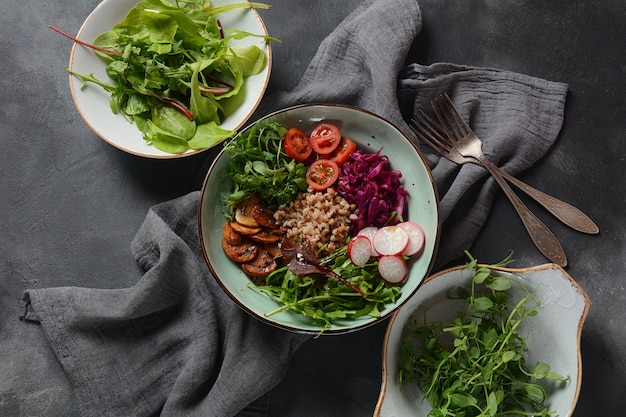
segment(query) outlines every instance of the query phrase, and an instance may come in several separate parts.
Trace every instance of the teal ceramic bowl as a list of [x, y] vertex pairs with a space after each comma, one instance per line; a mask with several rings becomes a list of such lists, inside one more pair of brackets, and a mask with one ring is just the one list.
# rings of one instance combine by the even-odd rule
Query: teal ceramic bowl
[[[393, 305], [387, 305], [378, 318], [366, 317], [360, 319], [340, 321], [333, 324], [322, 334], [341, 334], [365, 328], [388, 317], [412, 296], [431, 269], [438, 244], [440, 231], [438, 201], [432, 176], [423, 156], [407, 135], [387, 121], [372, 113], [353, 107], [329, 104], [310, 104], [289, 108], [269, 115], [264, 118], [273, 117], [288, 127], [296, 127], [308, 132], [321, 121], [329, 121], [336, 124], [344, 135], [354, 140], [361, 149], [374, 152], [383, 147], [383, 153], [389, 157], [392, 168], [401, 170], [405, 187], [409, 193], [408, 206], [408, 219], [418, 222], [423, 228], [426, 236], [426, 244], [422, 256], [411, 262], [408, 277], [402, 288], [401, 297]], [[263, 322], [290, 331], [317, 334], [323, 329], [308, 318], [291, 311], [286, 311], [267, 317], [267, 313], [277, 309], [279, 305], [268, 296], [248, 287], [251, 281], [243, 272], [240, 266], [226, 257], [221, 247], [222, 229], [225, 223], [220, 195], [231, 190], [232, 184], [227, 174], [230, 160], [228, 154], [223, 151], [218, 154], [209, 170], [202, 188], [199, 205], [199, 231], [202, 247], [207, 264], [216, 280], [228, 296], [244, 310]]]
[[[497, 274], [513, 277], [527, 288], [540, 303], [537, 315], [530, 318], [528, 323], [520, 327], [521, 334], [527, 335], [526, 363], [531, 366], [539, 362], [550, 364], [550, 370], [564, 376], [569, 376], [569, 381], [545, 387], [548, 395], [545, 405], [551, 410], [556, 411], [555, 416], [572, 417], [580, 393], [582, 378], [582, 367], [580, 343], [583, 326], [590, 307], [590, 300], [584, 290], [559, 266], [554, 263], [525, 268], [490, 268]], [[426, 279], [417, 294], [391, 317], [384, 340], [382, 361], [383, 369], [381, 389], [374, 417], [395, 417], [426, 416], [432, 408], [424, 398], [423, 393], [415, 384], [406, 383], [401, 386], [398, 382], [398, 372], [402, 359], [402, 341], [407, 335], [407, 325], [416, 317], [423, 318], [423, 309], [427, 307], [429, 320], [436, 322], [450, 322], [461, 311], [467, 311], [466, 301], [447, 297], [450, 291], [458, 287], [469, 288], [475, 271], [460, 265], [434, 274]], [[526, 295], [517, 285], [510, 290], [511, 301], [520, 299]]]

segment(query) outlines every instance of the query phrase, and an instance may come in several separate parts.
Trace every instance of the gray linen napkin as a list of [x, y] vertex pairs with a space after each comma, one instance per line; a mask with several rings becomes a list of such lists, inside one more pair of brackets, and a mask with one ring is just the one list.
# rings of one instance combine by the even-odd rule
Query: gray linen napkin
[[245, 313], [225, 296], [206, 266], [198, 240], [197, 212], [199, 192], [195, 192], [161, 204], [150, 209], [131, 246], [134, 257], [146, 273], [133, 288], [110, 290], [66, 287], [28, 290], [24, 295], [27, 310], [24, 319], [40, 321], [73, 387], [81, 414], [85, 416], [187, 416], [220, 417], [238, 415], [255, 416], [266, 415], [267, 403], [254, 402], [278, 383], [286, 370], [292, 353], [307, 337], [290, 333], [264, 325]]
[[430, 100], [439, 93], [448, 92], [464, 117], [484, 143], [484, 151], [490, 160], [513, 175], [530, 167], [544, 155], [555, 141], [562, 126], [567, 85], [521, 74], [490, 68], [472, 67], [447, 63], [438, 63], [427, 66], [404, 62], [412, 41], [421, 29], [421, 14], [416, 0], [365, 1], [358, 14], [350, 17], [325, 40], [297, 86], [292, 91], [276, 93], [263, 102], [265, 112], [296, 104], [319, 102], [329, 102], [356, 105], [384, 117], [414, 139], [426, 157], [439, 193], [442, 230], [435, 269], [464, 257], [463, 251], [470, 248], [488, 216], [497, 186], [486, 170], [473, 164], [459, 166], [437, 155], [427, 146], [420, 143], [406, 123], [420, 109], [431, 113]]
[[[445, 92], [449, 94], [462, 115], [483, 142], [483, 151], [492, 162], [514, 175], [530, 167], [546, 154], [559, 134], [563, 121], [567, 85], [521, 74], [490, 68], [480, 68], [444, 63], [428, 65], [409, 64], [399, 76], [398, 99], [408, 121], [418, 109], [432, 112], [430, 101], [435, 95]], [[427, 157], [439, 192], [442, 223], [442, 238], [440, 242], [436, 268], [463, 256], [463, 249], [469, 249], [480, 231], [489, 213], [497, 185], [484, 168], [471, 164], [459, 166], [434, 154], [426, 145], [421, 149]]]
[[[135, 257], [147, 272], [133, 288], [110, 290], [75, 288], [32, 289], [25, 292], [26, 320], [39, 320], [73, 386], [81, 412], [84, 416], [155, 415], [224, 416], [265, 414], [267, 393], [284, 375], [290, 356], [306, 337], [288, 334], [264, 325], [247, 316], [228, 299], [214, 281], [204, 263], [198, 241], [196, 211], [199, 193], [195, 192], [152, 208], [131, 246]], [[513, 174], [527, 168], [545, 153], [556, 137], [561, 126], [566, 86], [503, 71], [445, 64], [405, 66], [405, 58], [414, 39], [421, 29], [421, 16], [416, 0], [366, 0], [323, 42], [299, 84], [293, 91], [278, 93], [263, 100], [261, 112], [307, 102], [335, 102], [359, 106], [383, 116], [410, 134], [403, 118], [419, 108], [426, 108], [431, 94], [448, 90], [487, 144], [487, 154]], [[437, 264], [459, 257], [475, 238], [488, 213], [496, 187], [478, 167], [459, 168], [425, 151], [441, 196], [443, 230]]]

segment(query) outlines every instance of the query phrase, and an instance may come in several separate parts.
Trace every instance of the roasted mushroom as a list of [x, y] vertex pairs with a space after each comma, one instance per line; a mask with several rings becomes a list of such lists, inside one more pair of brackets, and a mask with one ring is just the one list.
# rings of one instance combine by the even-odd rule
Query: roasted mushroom
[[222, 239], [222, 247], [224, 251], [228, 258], [238, 263], [242, 263], [249, 262], [255, 259], [259, 250], [257, 245], [253, 243], [248, 241], [244, 241], [241, 245], [232, 245], [225, 240], [227, 239]]
[[254, 279], [257, 284], [261, 283], [260, 279], [264, 278], [272, 272], [277, 269], [277, 264], [273, 256], [264, 248], [260, 248], [256, 257], [252, 261], [242, 264], [242, 268], [244, 272]]

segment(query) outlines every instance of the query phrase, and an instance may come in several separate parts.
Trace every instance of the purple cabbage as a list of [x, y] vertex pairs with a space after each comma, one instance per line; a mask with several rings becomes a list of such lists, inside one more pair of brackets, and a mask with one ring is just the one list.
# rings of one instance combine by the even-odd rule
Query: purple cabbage
[[394, 225], [402, 221], [406, 209], [408, 192], [404, 188], [401, 182], [402, 175], [400, 171], [390, 169], [389, 158], [381, 154], [382, 148], [371, 154], [364, 154], [360, 149], [352, 153], [349, 159], [342, 166], [336, 189], [350, 203], [358, 205], [356, 215], [351, 218], [351, 231], [353, 235], [365, 227], [370, 226], [381, 227], [385, 225]]

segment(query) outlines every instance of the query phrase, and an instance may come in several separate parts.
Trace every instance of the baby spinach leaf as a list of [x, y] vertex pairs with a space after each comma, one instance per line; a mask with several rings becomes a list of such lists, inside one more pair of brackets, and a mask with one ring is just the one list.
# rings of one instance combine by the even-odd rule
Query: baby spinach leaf
[[211, 121], [197, 127], [195, 134], [188, 142], [190, 149], [200, 149], [209, 148], [231, 137], [235, 132], [231, 130], [227, 130], [220, 127], [215, 122]]
[[182, 139], [186, 141], [192, 138], [196, 132], [196, 123], [192, 120], [187, 119], [182, 113], [169, 106], [160, 104], [152, 107], [151, 111], [152, 122], [162, 130], [169, 132], [174, 136]]
[[188, 141], [174, 134], [157, 126], [152, 120], [148, 119], [146, 122], [146, 129], [144, 132], [144, 137], [158, 149], [162, 150], [162, 151], [175, 154], [184, 152], [189, 149]]
[[[114, 113], [121, 113], [130, 120], [135, 120], [145, 139], [156, 147], [171, 153], [180, 153], [190, 149], [201, 149], [212, 146], [232, 136], [234, 132], [214, 127], [221, 124], [226, 116], [224, 107], [233, 108], [239, 104], [237, 97], [243, 86], [246, 77], [260, 73], [268, 63], [265, 53], [259, 46], [231, 47], [228, 40], [257, 35], [235, 29], [225, 37], [215, 15], [236, 8], [270, 8], [266, 4], [251, 2], [236, 3], [213, 8], [209, 0], [192, 0], [184, 2], [169, 2], [158, 0], [142, 0], [129, 11], [125, 18], [108, 31], [97, 36], [92, 46], [96, 54], [107, 64], [106, 71], [114, 86], [97, 80], [94, 76], [67, 70], [84, 81], [99, 85], [111, 94], [110, 107]], [[164, 106], [178, 113], [181, 117], [164, 110]], [[261, 36], [268, 42], [274, 38]], [[184, 145], [181, 140], [194, 141]], [[181, 120], [183, 115], [189, 122]]]

